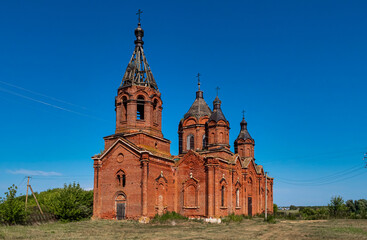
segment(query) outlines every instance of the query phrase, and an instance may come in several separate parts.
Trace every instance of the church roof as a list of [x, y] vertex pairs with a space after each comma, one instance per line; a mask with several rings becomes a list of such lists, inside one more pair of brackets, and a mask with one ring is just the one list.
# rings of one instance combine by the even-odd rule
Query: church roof
[[191, 116], [196, 118], [198, 119], [201, 117], [206, 116], [210, 117], [212, 113], [211, 109], [210, 108], [205, 101], [203, 97], [203, 91], [200, 90], [200, 87], [199, 89], [196, 93], [196, 98], [194, 102], [191, 106], [188, 112], [184, 115], [184, 119], [186, 119]]
[[249, 139], [253, 140], [253, 139], [250, 135], [247, 129], [247, 123], [244, 117], [243, 118], [243, 119], [240, 124], [241, 125], [241, 129], [239, 134], [236, 140], [236, 141], [241, 139], [245, 140]]
[[135, 31], [136, 40], [134, 41], [135, 45], [135, 48], [131, 58], [127, 67], [121, 83], [120, 87], [124, 87], [133, 85], [144, 86], [153, 88], [157, 90], [158, 88], [144, 53], [143, 48], [144, 41], [142, 39], [144, 35], [144, 31], [141, 27], [140, 21]]
[[209, 119], [209, 121], [215, 120], [213, 121], [217, 122], [221, 120], [228, 122], [225, 117], [221, 109], [221, 102], [217, 96], [213, 102], [213, 108], [214, 108], [212, 113]]

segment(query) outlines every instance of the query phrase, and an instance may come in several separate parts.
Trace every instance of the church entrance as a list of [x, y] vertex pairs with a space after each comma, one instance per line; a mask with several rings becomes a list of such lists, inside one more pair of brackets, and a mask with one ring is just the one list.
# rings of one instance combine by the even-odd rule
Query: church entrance
[[116, 198], [115, 203], [116, 201], [116, 216], [117, 220], [121, 220], [126, 218], [126, 198], [123, 194], [119, 194]]
[[252, 197], [248, 197], [248, 216], [252, 216]]

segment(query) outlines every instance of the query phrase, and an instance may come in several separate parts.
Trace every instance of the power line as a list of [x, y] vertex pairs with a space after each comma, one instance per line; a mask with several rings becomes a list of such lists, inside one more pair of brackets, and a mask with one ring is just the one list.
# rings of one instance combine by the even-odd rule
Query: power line
[[329, 179], [332, 178], [337, 178], [340, 176], [347, 175], [345, 174], [351, 173], [359, 169], [364, 168], [360, 166], [362, 165], [360, 164], [359, 164], [355, 166], [354, 167], [337, 172], [326, 176], [318, 177], [320, 178], [308, 179], [290, 179], [279, 177], [277, 177], [277, 179], [281, 179], [287, 181], [298, 182], [303, 183], [301, 182], [310, 183], [320, 181], [324, 181]]
[[[358, 154], [363, 153], [362, 148], [349, 148], [351, 149], [346, 149], [338, 152], [332, 151], [334, 152], [325, 152], [316, 154], [308, 155], [301, 156], [299, 155], [295, 157], [291, 157], [278, 159], [269, 160], [265, 161], [261, 161], [262, 164], [267, 163], [272, 163], [280, 161], [295, 160], [310, 159], [315, 158], [326, 155], [329, 157], [336, 157], [349, 156], [352, 154]], [[356, 149], [360, 150], [362, 151], [350, 151]]]
[[75, 104], [62, 100], [56, 98], [40, 93], [24, 88], [16, 85], [5, 82], [0, 80], [0, 84], [1, 83], [8, 86], [22, 90], [30, 93], [36, 95], [48, 98], [55, 101], [79, 108], [87, 110], [86, 109], [88, 108]]
[[87, 117], [102, 121], [107, 122], [111, 122], [104, 119], [99, 118], [86, 114], [72, 110], [62, 107], [56, 105], [43, 101], [33, 98], [17, 93], [10, 90], [5, 89], [0, 87], [0, 91], [6, 92], [6, 93], [14, 95], [22, 98], [36, 102], [51, 107], [68, 112], [73, 113], [78, 115]]
[[[312, 182], [303, 182], [305, 183], [299, 182], [288, 181], [278, 180], [278, 181], [286, 184], [302, 186], [317, 186], [326, 185], [334, 183], [344, 181], [342, 180], [347, 180], [361, 175], [365, 174], [364, 167], [360, 167], [359, 169], [349, 173], [342, 176], [340, 176], [334, 179], [330, 179], [323, 181], [311, 183]], [[360, 174], [355, 174], [358, 173]]]

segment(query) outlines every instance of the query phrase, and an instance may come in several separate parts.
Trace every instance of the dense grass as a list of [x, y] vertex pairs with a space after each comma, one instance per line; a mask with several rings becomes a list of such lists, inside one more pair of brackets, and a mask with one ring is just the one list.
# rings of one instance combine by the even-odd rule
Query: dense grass
[[222, 222], [226, 223], [235, 222], [241, 222], [245, 219], [251, 219], [251, 216], [240, 215], [236, 215], [233, 213], [231, 214], [229, 214], [229, 215], [222, 218]]
[[313, 240], [324, 239], [334, 239], [338, 240], [345, 239], [352, 239], [360, 240], [367, 239], [367, 220], [354, 220], [348, 219], [307, 221], [303, 220], [296, 221], [284, 220], [278, 221], [277, 224], [269, 224], [265, 222], [260, 218], [255, 218], [251, 219], [245, 219], [240, 222], [231, 222], [227, 224], [210, 224], [202, 222], [180, 221], [176, 221], [176, 225], [151, 223], [147, 224], [140, 224], [135, 221], [97, 220], [88, 220], [76, 222], [63, 223], [59, 222], [28, 226], [0, 226], [0, 239], [52, 239], [56, 240], [61, 239], [182, 239], [283, 239], [309, 239]]
[[152, 220], [153, 223], [164, 223], [171, 220], [188, 220], [188, 218], [180, 214], [173, 211], [171, 212], [168, 211], [162, 215], [160, 215], [156, 214]]

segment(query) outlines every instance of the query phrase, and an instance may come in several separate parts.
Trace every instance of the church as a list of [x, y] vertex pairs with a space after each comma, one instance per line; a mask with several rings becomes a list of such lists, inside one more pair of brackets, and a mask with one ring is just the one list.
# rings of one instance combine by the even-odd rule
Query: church
[[138, 219], [142, 217], [150, 218], [157, 214], [162, 214], [168, 211], [174, 211], [182, 215], [190, 217], [218, 218], [233, 213], [237, 215], [252, 215], [264, 213], [266, 205], [269, 213], [273, 211], [273, 179], [266, 175], [262, 166], [255, 163], [254, 152], [255, 141], [249, 133], [245, 117], [240, 123], [241, 129], [234, 143], [234, 152], [230, 151], [229, 135], [230, 125], [221, 109], [221, 101], [218, 96], [214, 100], [212, 109], [205, 103], [203, 91], [199, 87], [192, 105], [186, 113], [182, 113], [183, 118], [178, 121], [179, 155], [173, 156], [170, 152], [170, 140], [164, 138], [162, 131], [162, 106], [161, 93], [146, 58], [143, 48], [143, 40], [144, 32], [139, 21], [138, 26], [135, 30], [135, 47], [115, 97], [116, 129], [114, 134], [104, 137], [105, 146], [103, 152], [92, 157], [94, 164], [94, 196], [93, 217], [103, 219]]

